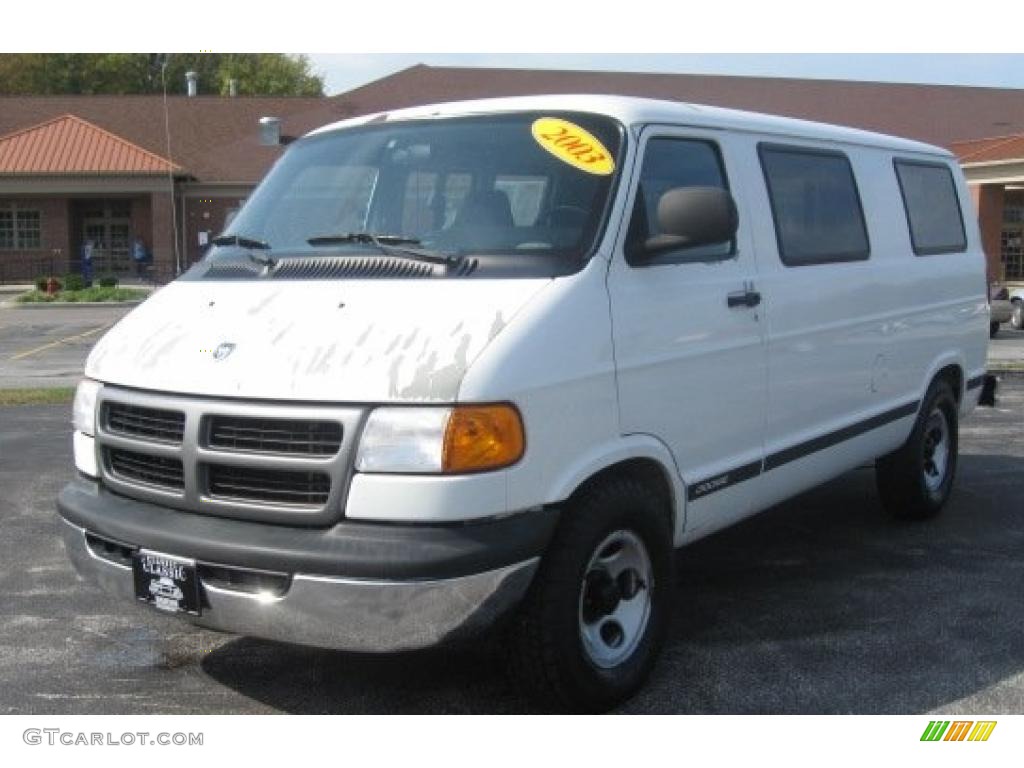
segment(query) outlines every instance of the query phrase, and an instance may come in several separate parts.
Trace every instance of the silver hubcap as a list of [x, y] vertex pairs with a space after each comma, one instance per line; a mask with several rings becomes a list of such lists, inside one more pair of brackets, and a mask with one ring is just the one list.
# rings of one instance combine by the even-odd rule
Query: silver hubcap
[[939, 489], [946, 477], [948, 466], [950, 449], [949, 430], [948, 424], [945, 414], [940, 408], [936, 408], [930, 415], [925, 426], [924, 439], [924, 480], [929, 491], [934, 492]]
[[619, 530], [606, 537], [595, 550], [586, 569], [580, 591], [579, 606], [579, 626], [584, 648], [590, 660], [597, 666], [605, 669], [615, 667], [629, 658], [643, 637], [650, 615], [653, 574], [649, 556], [641, 539], [631, 531]]

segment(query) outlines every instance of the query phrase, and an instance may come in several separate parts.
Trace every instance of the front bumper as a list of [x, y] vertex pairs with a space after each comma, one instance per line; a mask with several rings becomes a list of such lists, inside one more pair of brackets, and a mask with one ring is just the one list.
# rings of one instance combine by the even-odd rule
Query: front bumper
[[[529, 585], [556, 520], [553, 512], [524, 513], [523, 519], [458, 526], [421, 526], [421, 538], [414, 526], [371, 526], [341, 523], [331, 529], [290, 529], [258, 523], [216, 519], [122, 498], [88, 481], [77, 480], [64, 489], [58, 500], [65, 548], [79, 574], [122, 600], [136, 604], [132, 570], [124, 558], [111, 557], [95, 546], [95, 536], [124, 545], [124, 549], [144, 548], [193, 559], [202, 565], [260, 569], [270, 563], [288, 576], [286, 589], [276, 594], [247, 591], [200, 578], [203, 607], [201, 615], [173, 614], [205, 627], [281, 641], [360, 652], [394, 652], [468, 639], [491, 625], [520, 601]], [[329, 568], [303, 569], [303, 563], [327, 562], [324, 541], [330, 541], [335, 552]], [[202, 538], [217, 531], [219, 538]]]

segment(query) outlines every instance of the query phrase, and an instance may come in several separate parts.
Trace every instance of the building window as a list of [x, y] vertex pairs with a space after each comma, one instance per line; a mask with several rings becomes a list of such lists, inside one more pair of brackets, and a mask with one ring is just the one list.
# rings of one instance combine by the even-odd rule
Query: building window
[[869, 241], [858, 190], [849, 160], [844, 153], [798, 147], [761, 144], [759, 152], [775, 224], [780, 258], [786, 266], [800, 266], [864, 260], [869, 257]]
[[1004, 267], [1004, 279], [1008, 281], [1017, 281], [1024, 280], [1024, 227], [1017, 225], [1004, 227], [1001, 234], [1001, 257]]
[[41, 218], [39, 210], [24, 210], [12, 206], [5, 208], [0, 208], [0, 250], [36, 250], [41, 248]]

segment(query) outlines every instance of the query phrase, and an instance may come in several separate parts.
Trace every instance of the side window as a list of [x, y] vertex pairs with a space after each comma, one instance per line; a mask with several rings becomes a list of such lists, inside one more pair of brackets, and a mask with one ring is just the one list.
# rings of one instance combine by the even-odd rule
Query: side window
[[[702, 140], [666, 138], [654, 138], [647, 143], [626, 244], [627, 255], [639, 244], [660, 234], [657, 221], [657, 208], [662, 195], [670, 189], [682, 187], [707, 186], [729, 189], [718, 148], [714, 143]], [[657, 264], [677, 260], [702, 261], [729, 258], [734, 252], [734, 240], [720, 243], [681, 249], [644, 263]]]
[[868, 258], [870, 250], [865, 222], [856, 183], [849, 160], [844, 154], [805, 148], [761, 144], [759, 152], [775, 225], [780, 258], [786, 266], [801, 266], [863, 260]]
[[966, 251], [966, 237], [960, 205], [951, 171], [947, 166], [913, 161], [895, 160], [894, 164], [905, 208], [913, 248], [916, 256], [956, 252]]

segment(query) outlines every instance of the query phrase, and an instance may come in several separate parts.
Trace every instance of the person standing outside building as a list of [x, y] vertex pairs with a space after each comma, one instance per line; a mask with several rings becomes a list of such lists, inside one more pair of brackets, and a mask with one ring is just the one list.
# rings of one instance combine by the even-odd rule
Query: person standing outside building
[[84, 285], [87, 286], [91, 285], [93, 274], [93, 254], [95, 246], [94, 241], [90, 239], [84, 242], [81, 249], [81, 272]]
[[136, 269], [136, 275], [140, 280], [144, 279], [145, 275], [146, 262], [148, 261], [149, 254], [144, 242], [140, 236], [136, 236], [133, 241], [131, 251], [132, 256]]

